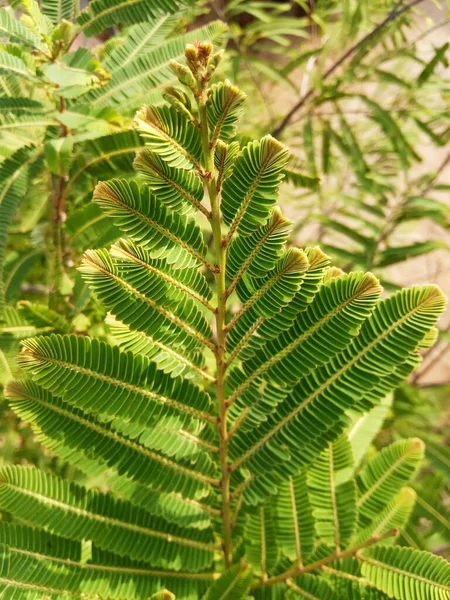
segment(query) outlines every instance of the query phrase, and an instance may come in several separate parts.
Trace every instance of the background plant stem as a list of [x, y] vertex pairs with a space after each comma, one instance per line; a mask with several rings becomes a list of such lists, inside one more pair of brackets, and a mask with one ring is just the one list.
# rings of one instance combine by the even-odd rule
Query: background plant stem
[[[322, 83], [331, 75], [349, 58], [357, 51], [368, 41], [392, 21], [423, 1], [424, 0], [412, 0], [404, 6], [402, 1], [398, 2], [393, 9], [384, 20], [358, 42], [352, 46], [339, 57], [325, 72], [321, 78]], [[273, 130], [272, 135], [276, 138], [280, 137], [285, 128], [289, 125], [294, 116], [304, 105], [308, 100], [316, 98], [318, 94], [315, 88], [310, 88], [298, 101], [290, 111], [286, 115], [278, 126]]]

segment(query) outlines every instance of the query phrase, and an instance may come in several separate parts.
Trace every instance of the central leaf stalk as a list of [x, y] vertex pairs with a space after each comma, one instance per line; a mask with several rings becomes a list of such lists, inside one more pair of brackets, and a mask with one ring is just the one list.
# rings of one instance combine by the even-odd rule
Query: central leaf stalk
[[199, 121], [203, 152], [203, 162], [206, 170], [204, 178], [211, 205], [211, 223], [216, 270], [215, 277], [217, 292], [217, 307], [215, 316], [217, 344], [215, 349], [216, 371], [216, 379], [215, 383], [218, 407], [218, 426], [220, 441], [221, 486], [222, 504], [221, 513], [223, 525], [223, 553], [225, 565], [229, 567], [232, 562], [232, 530], [230, 500], [230, 474], [228, 457], [227, 407], [224, 388], [224, 381], [227, 365], [225, 359], [226, 333], [226, 306], [227, 298], [225, 280], [227, 250], [222, 233], [219, 191], [217, 185], [217, 176], [214, 161], [214, 153], [209, 134], [206, 104], [207, 95], [205, 86], [198, 93]]

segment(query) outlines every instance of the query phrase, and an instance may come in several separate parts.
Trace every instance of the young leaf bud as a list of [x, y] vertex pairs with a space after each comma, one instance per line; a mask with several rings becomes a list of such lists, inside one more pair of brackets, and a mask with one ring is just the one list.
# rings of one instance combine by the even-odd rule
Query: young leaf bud
[[181, 83], [191, 89], [196, 89], [196, 82], [194, 77], [191, 71], [185, 66], [176, 61], [172, 60], [169, 63], [169, 68], [176, 76]]
[[196, 46], [192, 44], [187, 44], [185, 51], [185, 56], [187, 64], [190, 69], [195, 74], [198, 68], [199, 55]]
[[207, 41], [208, 42], [200, 42], [197, 47], [198, 49], [198, 53], [199, 61], [205, 66], [207, 62], [212, 53], [213, 49], [213, 46], [211, 42]]
[[163, 98], [175, 108], [179, 112], [185, 115], [190, 121], [195, 122], [195, 120], [193, 116], [184, 103], [173, 97], [171, 94], [163, 93]]
[[224, 56], [224, 50], [222, 50], [218, 52], [209, 57], [207, 65], [207, 71], [208, 75], [212, 75], [223, 58]]
[[73, 30], [73, 25], [68, 21], [63, 19], [55, 28], [51, 34], [51, 38], [53, 42], [61, 46], [65, 47], [69, 44], [70, 40]]
[[191, 110], [191, 101], [188, 95], [182, 90], [173, 86], [169, 86], [165, 88], [164, 92], [167, 96], [171, 96], [183, 104], [189, 110]]

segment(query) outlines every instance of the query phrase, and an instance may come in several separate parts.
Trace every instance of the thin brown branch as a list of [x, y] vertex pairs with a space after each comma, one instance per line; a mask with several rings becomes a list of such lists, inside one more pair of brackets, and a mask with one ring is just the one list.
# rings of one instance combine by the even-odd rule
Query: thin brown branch
[[[410, 192], [409, 187], [403, 195], [400, 203], [396, 207], [394, 212], [386, 222], [388, 224], [377, 241], [376, 247], [373, 254], [373, 259], [375, 259], [375, 254], [382, 244], [387, 241], [390, 236], [395, 230], [399, 223], [395, 217], [403, 208], [408, 198]], [[441, 163], [431, 179], [425, 185], [419, 189], [419, 194], [426, 195], [432, 188], [438, 178], [450, 162], [450, 154], [449, 152]], [[372, 264], [370, 264], [368, 268], [372, 268]]]
[[421, 193], [424, 194], [428, 193], [432, 188], [436, 181], [442, 173], [446, 167], [450, 164], [450, 151], [443, 160], [434, 174], [431, 180], [426, 184], [424, 188], [422, 188]]
[[[390, 23], [409, 10], [425, 0], [412, 0], [407, 4], [403, 6], [403, 2], [399, 2], [383, 21], [379, 24], [358, 42], [345, 51], [325, 72], [321, 78], [321, 82], [325, 81], [343, 64], [356, 52], [360, 49], [370, 40], [386, 27]], [[314, 88], [310, 88], [310, 90], [304, 94], [286, 115], [278, 126], [273, 130], [272, 135], [278, 139], [283, 131], [290, 123], [293, 117], [305, 104], [308, 100], [317, 98], [318, 93]]]
[[392, 529], [387, 532], [379, 536], [374, 536], [352, 548], [341, 552], [337, 550], [330, 555], [305, 566], [297, 564], [292, 565], [289, 569], [280, 574], [265, 580], [256, 582], [252, 584], [251, 589], [255, 589], [283, 582], [297, 576], [320, 569], [324, 566], [332, 562], [346, 558], [356, 556], [358, 552], [362, 550], [378, 543], [390, 537], [399, 536], [399, 529]]
[[401, 49], [405, 49], [409, 48], [413, 46], [426, 37], [440, 28], [446, 26], [450, 21], [450, 16], [436, 23], [426, 30], [424, 31], [411, 41]]

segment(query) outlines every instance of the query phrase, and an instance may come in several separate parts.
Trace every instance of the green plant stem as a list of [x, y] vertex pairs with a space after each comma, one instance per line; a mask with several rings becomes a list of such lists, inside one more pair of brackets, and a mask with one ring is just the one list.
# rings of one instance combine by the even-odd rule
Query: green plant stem
[[[55, 210], [54, 219], [55, 223], [58, 227], [62, 227], [65, 218], [65, 214], [66, 208], [64, 195], [65, 181], [65, 176], [61, 173], [57, 178], [57, 184], [55, 192], [55, 201], [54, 212]], [[61, 124], [60, 129], [60, 137], [67, 137], [68, 133], [67, 127], [63, 124]], [[64, 98], [61, 96], [59, 103], [59, 109], [62, 114], [66, 108]]]
[[[50, 275], [49, 280], [49, 288], [54, 287], [55, 299], [58, 300], [61, 296], [58, 291], [58, 287], [54, 281], [56, 273], [59, 275], [65, 272], [65, 258], [70, 256], [70, 249], [66, 243], [66, 238], [64, 230], [64, 226], [67, 216], [67, 212], [66, 195], [65, 191], [67, 180], [67, 176], [62, 172], [56, 176], [52, 210], [53, 214], [52, 225], [50, 234], [51, 238], [50, 246], [48, 256], [48, 261], [51, 266], [48, 271]], [[67, 127], [61, 123], [60, 128], [60, 137], [64, 138], [69, 135], [69, 131]], [[66, 109], [65, 99], [60, 96], [59, 103], [59, 110], [62, 114]], [[55, 260], [52, 259], [52, 248], [55, 253]]]
[[399, 529], [392, 529], [387, 532], [379, 536], [374, 536], [352, 548], [341, 552], [337, 550], [330, 555], [306, 566], [295, 564], [284, 572], [280, 574], [265, 580], [256, 582], [252, 584], [251, 589], [255, 589], [274, 584], [284, 582], [289, 579], [309, 572], [321, 569], [329, 563], [345, 558], [355, 556], [359, 551], [378, 543], [387, 538], [395, 536], [399, 534]]
[[226, 335], [225, 326], [226, 304], [227, 299], [225, 281], [226, 255], [226, 247], [223, 242], [222, 237], [220, 208], [216, 180], [216, 172], [214, 162], [214, 150], [211, 146], [209, 136], [205, 94], [202, 94], [198, 100], [200, 129], [204, 156], [204, 165], [206, 169], [205, 180], [211, 204], [211, 222], [215, 260], [215, 278], [217, 291], [216, 327], [217, 345], [215, 353], [216, 365], [216, 389], [219, 413], [218, 424], [220, 443], [221, 484], [223, 533], [223, 553], [225, 565], [229, 567], [232, 561], [232, 522], [230, 506], [230, 475], [228, 458], [227, 406], [224, 389], [224, 381], [226, 369], [225, 354]]

